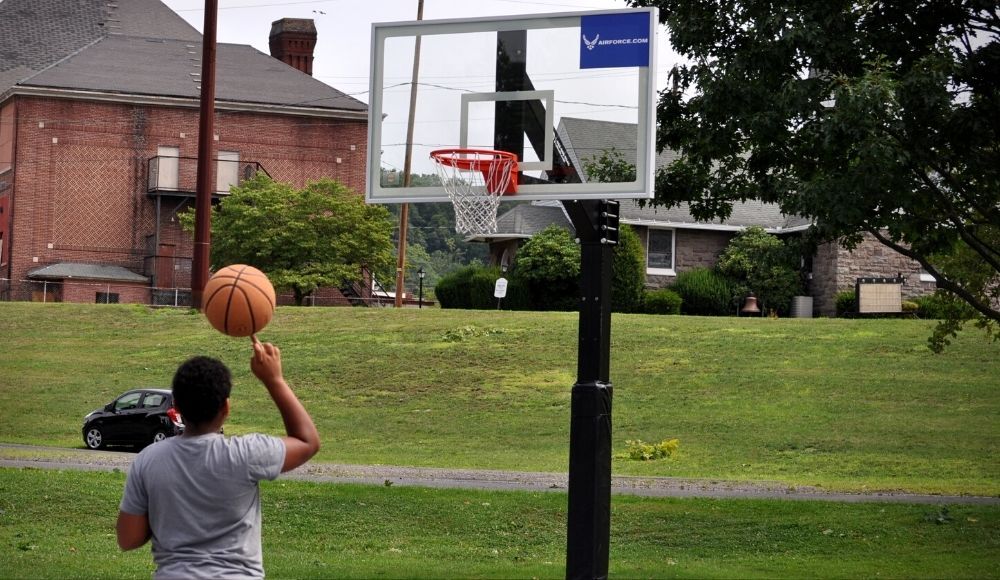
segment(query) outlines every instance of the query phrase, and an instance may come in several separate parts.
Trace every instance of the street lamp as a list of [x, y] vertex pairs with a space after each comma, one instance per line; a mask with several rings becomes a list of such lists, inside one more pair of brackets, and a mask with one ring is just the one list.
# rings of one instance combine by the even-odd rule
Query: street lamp
[[422, 267], [417, 271], [419, 281], [418, 304], [418, 308], [422, 309], [423, 285], [424, 278], [426, 273]]

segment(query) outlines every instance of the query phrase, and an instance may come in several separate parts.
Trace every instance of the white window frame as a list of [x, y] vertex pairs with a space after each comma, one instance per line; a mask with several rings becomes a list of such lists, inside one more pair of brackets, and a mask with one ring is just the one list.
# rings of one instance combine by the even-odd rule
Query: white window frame
[[[654, 228], [650, 227], [647, 230], [645, 254], [646, 270], [647, 275], [676, 276], [676, 229], [670, 228]], [[667, 268], [649, 267], [649, 247], [650, 241], [654, 232], [664, 232], [666, 231], [671, 232], [671, 267]]]
[[937, 281], [935, 277], [922, 268], [920, 270], [919, 278], [921, 282], [935, 282]]

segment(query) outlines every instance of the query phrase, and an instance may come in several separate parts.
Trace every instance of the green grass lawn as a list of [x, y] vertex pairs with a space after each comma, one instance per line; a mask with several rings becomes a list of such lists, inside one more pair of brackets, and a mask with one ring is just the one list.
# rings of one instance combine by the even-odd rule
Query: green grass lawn
[[[617, 578], [996, 578], [1000, 531], [1000, 506], [927, 506], [748, 500], [658, 499], [614, 496], [612, 508], [610, 575]], [[566, 495], [561, 493], [525, 493], [320, 484], [280, 480], [262, 485], [264, 559], [269, 578], [564, 578]], [[0, 469], [0, 576], [18, 578], [148, 578], [153, 568], [148, 547], [122, 554], [114, 542], [114, 520], [124, 481], [123, 474]]]
[[[902, 490], [933, 493], [997, 495], [1000, 491], [1000, 388], [1000, 348], [973, 330], [964, 334], [941, 356], [925, 348], [931, 322], [910, 320], [770, 319], [617, 315], [613, 316], [611, 377], [614, 384], [614, 453], [624, 453], [626, 440], [680, 439], [680, 453], [672, 460], [644, 462], [615, 458], [615, 474], [774, 481], [842, 490]], [[282, 347], [287, 377], [314, 416], [324, 440], [320, 461], [563, 472], [567, 466], [570, 389], [576, 377], [577, 314], [419, 309], [285, 308], [260, 336]], [[280, 418], [247, 369], [251, 343], [217, 334], [196, 312], [136, 306], [0, 303], [0, 441], [79, 447], [82, 415], [133, 386], [168, 386], [175, 366], [194, 353], [222, 358], [234, 370], [233, 414], [226, 433], [281, 432]]]

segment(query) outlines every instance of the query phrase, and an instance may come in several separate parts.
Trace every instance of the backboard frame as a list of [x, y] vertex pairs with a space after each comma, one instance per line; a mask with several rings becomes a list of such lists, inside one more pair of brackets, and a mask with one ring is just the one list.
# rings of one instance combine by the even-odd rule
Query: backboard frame
[[[382, 122], [385, 117], [382, 89], [385, 84], [384, 60], [387, 40], [402, 37], [412, 38], [465, 33], [481, 33], [580, 27], [583, 17], [591, 16], [644, 13], [648, 15], [648, 66], [635, 66], [638, 101], [637, 123], [636, 180], [632, 182], [602, 183], [522, 183], [512, 200], [648, 199], [653, 197], [655, 177], [656, 44], [657, 40], [658, 12], [656, 8], [626, 9], [455, 19], [373, 23], [372, 30], [368, 149], [366, 201], [372, 203], [448, 202], [449, 198], [442, 187], [384, 187], [382, 183]], [[521, 161], [521, 169], [550, 169], [555, 150], [552, 141], [555, 102], [559, 97], [543, 87], [535, 91], [520, 91], [471, 93], [462, 96], [462, 107], [467, 108], [470, 102], [536, 99], [546, 100], [551, 104], [546, 107], [545, 152], [541, 161]], [[465, 147], [467, 126], [463, 126], [455, 143], [442, 145]], [[461, 113], [464, 123], [468, 111]]]

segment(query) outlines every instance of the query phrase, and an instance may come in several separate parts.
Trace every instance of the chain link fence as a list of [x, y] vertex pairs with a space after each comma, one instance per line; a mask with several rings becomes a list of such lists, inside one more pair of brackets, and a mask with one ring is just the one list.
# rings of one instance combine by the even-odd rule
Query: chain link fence
[[[134, 283], [86, 281], [14, 280], [0, 278], [0, 301], [26, 301], [48, 303], [70, 302], [75, 303], [119, 304], [143, 304], [165, 307], [190, 308], [192, 303], [191, 289], [186, 287], [152, 287]], [[359, 292], [334, 288], [322, 288], [303, 298], [302, 306], [332, 307], [340, 306], [394, 307], [394, 293], [381, 290], [371, 290]], [[404, 303], [405, 307], [430, 307], [434, 305], [433, 300], [424, 299], [422, 304], [418, 304], [418, 295], [406, 293]], [[295, 305], [295, 298], [293, 292], [277, 293], [277, 305]]]

